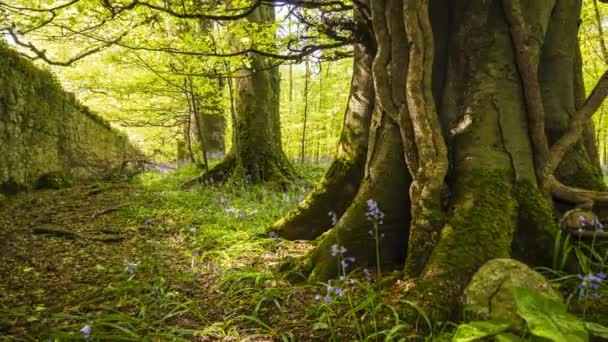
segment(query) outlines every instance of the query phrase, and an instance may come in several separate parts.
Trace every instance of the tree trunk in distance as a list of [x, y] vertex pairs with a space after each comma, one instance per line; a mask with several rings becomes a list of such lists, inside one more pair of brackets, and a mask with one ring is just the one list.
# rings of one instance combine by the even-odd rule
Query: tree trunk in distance
[[[200, 181], [222, 181], [232, 176], [243, 178], [246, 182], [255, 183], [267, 182], [276, 184], [282, 187], [286, 187], [297, 177], [297, 173], [283, 152], [281, 140], [279, 109], [280, 80], [278, 67], [273, 65], [266, 57], [252, 54], [248, 56], [251, 65], [251, 69], [241, 69], [234, 83], [235, 97], [234, 111], [235, 115], [233, 143], [233, 147], [224, 160], [202, 176]], [[247, 17], [247, 20], [262, 25], [275, 22], [274, 7], [262, 5]]]

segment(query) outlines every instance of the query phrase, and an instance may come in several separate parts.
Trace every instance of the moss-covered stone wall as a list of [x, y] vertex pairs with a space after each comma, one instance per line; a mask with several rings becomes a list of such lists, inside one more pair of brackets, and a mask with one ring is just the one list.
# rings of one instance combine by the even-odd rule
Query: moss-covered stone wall
[[0, 192], [10, 192], [34, 186], [42, 176], [50, 174], [60, 174], [76, 180], [87, 178], [97, 178], [104, 177], [120, 168], [124, 161], [137, 157], [138, 153], [126, 136], [111, 128], [109, 124], [76, 101], [73, 95], [64, 91], [59, 83], [51, 73], [40, 69], [0, 42]]

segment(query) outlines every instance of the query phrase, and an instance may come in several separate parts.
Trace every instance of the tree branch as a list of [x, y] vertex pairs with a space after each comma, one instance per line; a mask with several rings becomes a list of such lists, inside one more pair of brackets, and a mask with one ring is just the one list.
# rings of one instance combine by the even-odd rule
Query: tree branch
[[79, 54], [71, 58], [66, 61], [57, 61], [50, 59], [47, 55], [45, 50], [41, 50], [36, 47], [31, 43], [22, 42], [19, 38], [17, 34], [11, 29], [5, 29], [1, 30], [8, 33], [16, 44], [26, 48], [33, 52], [36, 56], [30, 56], [26, 54], [21, 54], [26, 57], [33, 60], [42, 60], [48, 64], [52, 65], [61, 66], [69, 66], [78, 61], [86, 57], [101, 51], [115, 44], [118, 44], [123, 37], [126, 36], [127, 32], [123, 32], [121, 35], [114, 39], [106, 42], [102, 45]]
[[23, 7], [10, 5], [3, 1], [0, 1], [0, 7], [4, 6], [4, 7], [19, 11], [40, 12], [53, 12], [61, 9], [66, 8], [77, 3], [81, 1], [82, 0], [71, 0], [69, 2], [49, 8], [45, 8]]
[[542, 94], [538, 74], [538, 57], [539, 50], [529, 45], [531, 38], [525, 22], [521, 6], [520, 0], [503, 0], [502, 2], [505, 14], [510, 27], [511, 38], [515, 49], [515, 58], [522, 82], [525, 96], [529, 135], [531, 140], [534, 151], [534, 158], [536, 175], [541, 188], [546, 194], [547, 190], [544, 187], [545, 180], [548, 175], [543, 173], [544, 166], [549, 155], [549, 146], [546, 135], [545, 128], [545, 113], [542, 98]]
[[573, 115], [566, 131], [553, 146], [551, 146], [549, 157], [543, 173], [548, 176], [553, 173], [570, 147], [579, 140], [583, 131], [585, 123], [597, 110], [608, 95], [608, 71], [606, 71], [599, 80], [591, 93], [581, 108], [576, 111]]

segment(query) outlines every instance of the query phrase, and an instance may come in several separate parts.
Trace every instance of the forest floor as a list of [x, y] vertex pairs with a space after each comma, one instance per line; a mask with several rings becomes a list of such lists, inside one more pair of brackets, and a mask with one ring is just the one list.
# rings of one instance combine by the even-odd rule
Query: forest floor
[[[278, 265], [289, 258], [303, 255], [312, 247], [312, 243], [279, 241], [265, 235], [264, 229], [297, 204], [311, 183], [322, 175], [324, 167], [311, 165], [301, 171], [306, 177], [288, 192], [278, 192], [268, 187], [256, 186], [245, 188], [236, 185], [198, 186], [185, 191], [180, 185], [193, 175], [193, 169], [170, 174], [145, 173], [129, 181], [86, 184], [65, 189], [39, 191], [18, 195], [0, 207], [0, 341], [73, 340], [145, 340], [154, 341], [177, 340], [212, 341], [335, 340], [341, 329], [329, 326], [346, 317], [350, 306], [337, 306], [347, 298], [327, 293], [326, 284], [293, 286], [277, 271]], [[365, 294], [366, 305], [378, 305], [369, 295], [371, 286], [368, 281], [365, 286], [359, 286], [357, 292]], [[86, 325], [90, 328], [90, 335], [80, 332]], [[353, 334], [356, 329], [349, 331], [346, 323], [344, 334]]]
[[[48, 190], [19, 194], [0, 206], [0, 341], [352, 341], [398, 340], [449, 341], [456, 325], [449, 322], [429, 322], [421, 310], [418, 322], [403, 322], [387, 293], [389, 287], [401, 274], [386, 274], [381, 284], [356, 270], [344, 278], [325, 283], [294, 283], [297, 273], [282, 272], [292, 259], [305, 255], [316, 242], [286, 241], [267, 236], [265, 229], [295, 206], [325, 170], [325, 166], [309, 165], [299, 170], [304, 177], [289, 191], [283, 192], [267, 186], [211, 185], [183, 189], [182, 184], [196, 175], [197, 170], [184, 168], [170, 174], [148, 172], [124, 181], [91, 183], [58, 190]], [[555, 272], [551, 276], [565, 295], [572, 294], [579, 281], [578, 276]], [[411, 305], [404, 301], [396, 304], [403, 306]]]

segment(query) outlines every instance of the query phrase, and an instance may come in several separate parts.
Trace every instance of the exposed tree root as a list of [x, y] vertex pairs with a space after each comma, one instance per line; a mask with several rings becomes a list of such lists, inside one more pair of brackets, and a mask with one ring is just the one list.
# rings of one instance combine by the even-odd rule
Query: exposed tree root
[[298, 175], [284, 156], [271, 159], [265, 159], [261, 157], [250, 163], [245, 165], [232, 154], [229, 154], [224, 160], [197, 178], [188, 181], [183, 184], [181, 188], [188, 188], [198, 184], [202, 184], [211, 185], [224, 183], [232, 179], [240, 181], [244, 183], [259, 183], [263, 182], [274, 183], [283, 189], [287, 188]]
[[31, 233], [35, 235], [48, 235], [67, 239], [72, 240], [89, 240], [107, 243], [123, 241], [126, 237], [117, 235], [99, 236], [90, 237], [83, 235], [70, 231], [51, 225], [38, 225], [30, 228]]
[[293, 240], [297, 239], [308, 240], [314, 239], [333, 226], [349, 207], [359, 188], [363, 178], [368, 148], [369, 129], [374, 107], [373, 94], [374, 94], [371, 68], [373, 51], [368, 47], [358, 43], [354, 48], [355, 58], [349, 100], [344, 119], [344, 126], [338, 147], [338, 155], [329, 168], [319, 186], [306, 197], [295, 210], [269, 228], [283, 238]]
[[352, 163], [342, 160], [335, 160], [330, 167], [320, 185], [305, 197], [296, 209], [270, 227], [268, 231], [275, 231], [280, 237], [290, 240], [313, 240], [329, 229], [335, 224], [334, 220], [342, 216], [352, 201], [359, 187], [363, 173], [364, 155], [361, 161]]

